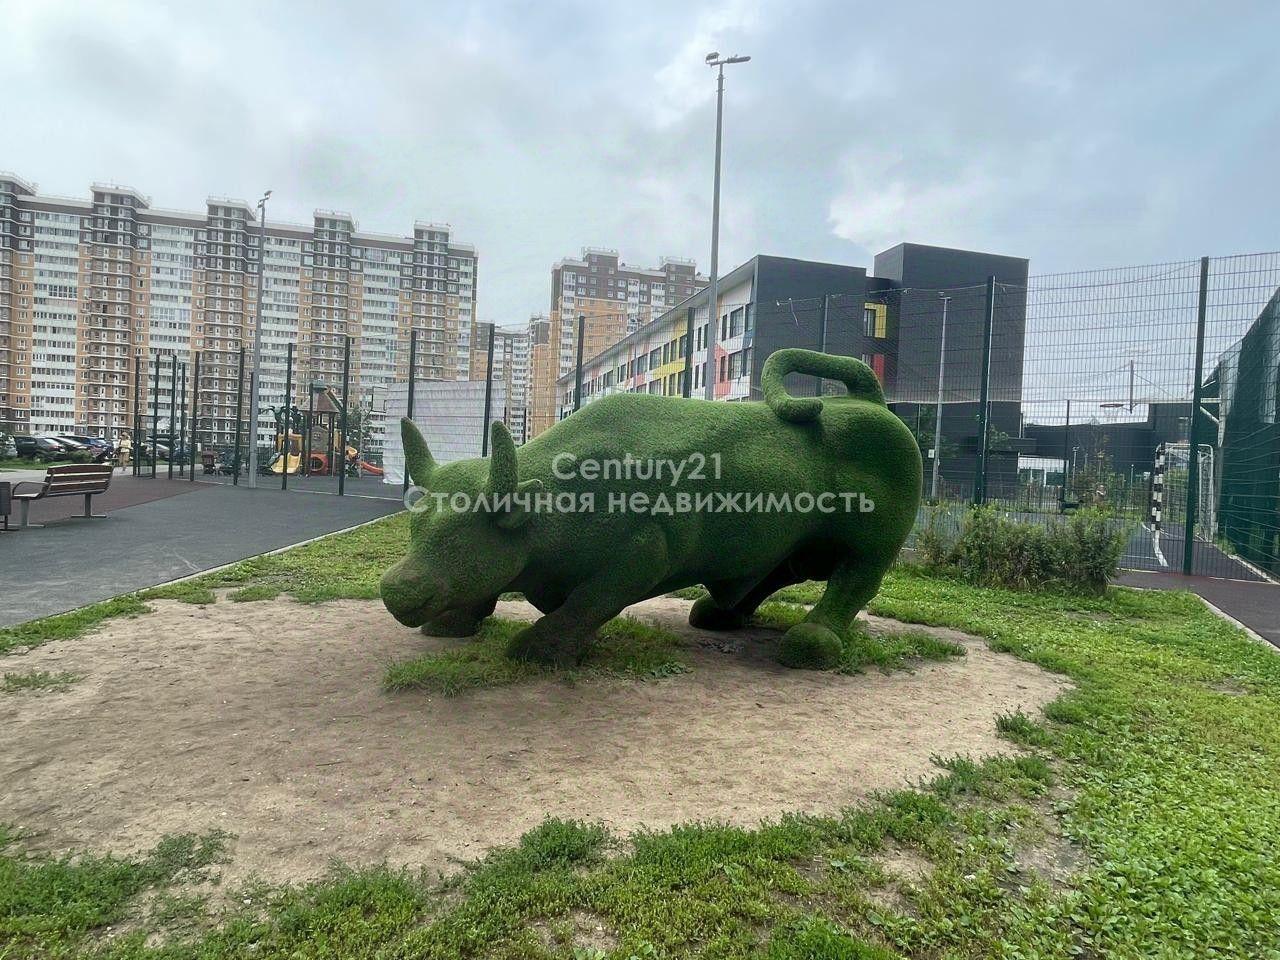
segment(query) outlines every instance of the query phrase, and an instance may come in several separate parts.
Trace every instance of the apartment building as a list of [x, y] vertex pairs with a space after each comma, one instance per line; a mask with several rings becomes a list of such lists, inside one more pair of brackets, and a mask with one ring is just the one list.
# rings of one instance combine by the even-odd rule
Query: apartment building
[[555, 380], [575, 367], [578, 350], [578, 324], [581, 317], [583, 328], [583, 356], [594, 356], [706, 287], [709, 279], [697, 273], [694, 260], [663, 257], [656, 268], [636, 268], [621, 262], [617, 250], [587, 246], [579, 259], [562, 259], [552, 266], [551, 310], [546, 335], [555, 364], [535, 365], [531, 373], [533, 385], [530, 412], [531, 438], [557, 420]]
[[[284, 403], [286, 345], [294, 343], [294, 402], [305, 408], [307, 382], [341, 388], [346, 338], [351, 337], [350, 380], [353, 401], [371, 396], [373, 388], [408, 376], [408, 331], [418, 330], [417, 377], [440, 380], [466, 379], [469, 374], [476, 294], [477, 256], [473, 246], [455, 241], [448, 225], [416, 221], [410, 237], [360, 232], [351, 214], [317, 209], [311, 224], [267, 222], [264, 244], [256, 208], [240, 200], [211, 197], [202, 212], [163, 210], [132, 188], [95, 183], [88, 200], [41, 195], [34, 185], [12, 174], [0, 173], [0, 428], [20, 432], [84, 431], [113, 438], [132, 425], [135, 389], [143, 411], [169, 405], [171, 356], [189, 365], [199, 352], [200, 368], [198, 422], [202, 443], [221, 446], [233, 438], [241, 349], [252, 358], [259, 273], [262, 268], [263, 363], [261, 395], [264, 408]], [[260, 441], [271, 436], [270, 414], [259, 423]], [[157, 392], [153, 374], [158, 361], [162, 371]]]
[[488, 347], [491, 334], [493, 338], [493, 383], [502, 385], [503, 404], [492, 411], [495, 419], [502, 419], [510, 430], [516, 443], [524, 443], [527, 433], [530, 350], [530, 335], [528, 331], [502, 329], [489, 322], [475, 323], [471, 354], [470, 381], [485, 381], [488, 362]]

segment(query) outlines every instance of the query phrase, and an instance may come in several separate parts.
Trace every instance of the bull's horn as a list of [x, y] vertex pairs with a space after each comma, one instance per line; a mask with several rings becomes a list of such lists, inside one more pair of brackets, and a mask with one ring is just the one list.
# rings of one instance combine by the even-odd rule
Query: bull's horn
[[[517, 454], [515, 444], [505, 424], [495, 420], [491, 426], [491, 450], [489, 486], [489, 493], [497, 496], [520, 494], [527, 496], [542, 490], [542, 481], [535, 479], [519, 482]], [[512, 529], [522, 526], [530, 517], [530, 511], [520, 502], [509, 502], [504, 509], [494, 514], [494, 521], [502, 528]]]
[[426, 442], [416, 425], [408, 418], [401, 418], [402, 441], [406, 468], [413, 483], [424, 488], [428, 487], [435, 464]]
[[517, 490], [519, 482], [516, 447], [509, 431], [502, 421], [493, 421], [490, 432], [491, 448], [489, 491], [496, 494], [514, 494]]

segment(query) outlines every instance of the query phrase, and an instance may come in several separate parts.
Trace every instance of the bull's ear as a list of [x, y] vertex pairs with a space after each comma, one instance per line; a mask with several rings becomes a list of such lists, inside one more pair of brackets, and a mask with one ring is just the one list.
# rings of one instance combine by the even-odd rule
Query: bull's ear
[[435, 464], [426, 442], [416, 425], [408, 418], [401, 418], [402, 442], [406, 468], [413, 483], [422, 488], [428, 488]]
[[494, 513], [494, 522], [504, 529], [518, 528], [528, 521], [531, 512], [518, 502], [542, 489], [542, 482], [536, 479], [520, 482], [516, 447], [507, 427], [500, 421], [494, 421], [491, 427], [491, 446], [490, 471], [488, 491], [491, 495], [508, 498], [506, 507]]

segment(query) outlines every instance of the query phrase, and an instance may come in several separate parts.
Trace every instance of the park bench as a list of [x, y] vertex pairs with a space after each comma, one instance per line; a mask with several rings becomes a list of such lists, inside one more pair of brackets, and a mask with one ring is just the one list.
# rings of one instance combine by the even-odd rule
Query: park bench
[[84, 512], [81, 518], [93, 518], [91, 507], [91, 497], [104, 492], [108, 489], [112, 476], [113, 468], [108, 464], [70, 464], [49, 467], [43, 481], [24, 481], [14, 485], [10, 498], [20, 506], [20, 528], [43, 525], [28, 523], [29, 503], [39, 500], [65, 496], [84, 496]]

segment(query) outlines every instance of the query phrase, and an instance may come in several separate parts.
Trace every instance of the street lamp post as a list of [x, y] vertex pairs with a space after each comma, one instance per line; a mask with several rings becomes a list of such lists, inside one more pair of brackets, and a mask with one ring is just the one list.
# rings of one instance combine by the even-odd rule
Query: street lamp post
[[263, 330], [263, 293], [265, 266], [265, 250], [266, 228], [265, 208], [272, 191], [267, 190], [257, 204], [260, 222], [256, 312], [253, 363], [253, 386], [250, 393], [248, 487], [257, 488], [258, 462], [258, 448], [257, 437], [259, 410], [259, 395], [261, 387], [261, 365]]
[[951, 297], [943, 294], [940, 297], [942, 304], [941, 335], [938, 384], [933, 452], [932, 475], [930, 498], [934, 503], [938, 502], [940, 471], [941, 440], [944, 387], [945, 353], [947, 310]]
[[712, 239], [706, 346], [706, 361], [704, 371], [704, 388], [706, 400], [714, 400], [717, 373], [715, 365], [715, 352], [718, 324], [718, 255], [722, 133], [724, 78], [724, 68], [726, 64], [744, 63], [750, 60], [749, 56], [731, 56], [723, 59], [718, 52], [712, 52], [705, 57], [706, 64], [718, 69], [715, 151], [713, 198]]

